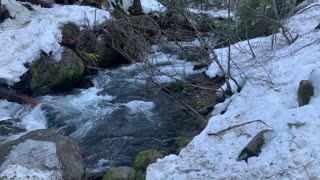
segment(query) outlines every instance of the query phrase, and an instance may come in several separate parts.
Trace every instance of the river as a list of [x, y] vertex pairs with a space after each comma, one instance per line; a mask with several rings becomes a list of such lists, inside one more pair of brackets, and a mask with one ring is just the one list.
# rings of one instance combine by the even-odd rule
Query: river
[[187, 75], [198, 73], [192, 70], [193, 66], [190, 62], [180, 60], [173, 56], [169, 58], [165, 54], [157, 53], [152, 55], [146, 63], [138, 63], [101, 71], [92, 78], [94, 86], [88, 89], [76, 89], [60, 94], [50, 95], [39, 97], [41, 104], [33, 108], [29, 106], [21, 105], [3, 100], [0, 101], [0, 127], [12, 129], [10, 133], [0, 136], [0, 143], [16, 138], [27, 132], [38, 129], [48, 128], [52, 128], [56, 129], [63, 134], [75, 138], [80, 146], [87, 173], [91, 176], [101, 176], [109, 167], [122, 165], [130, 166], [135, 155], [144, 150], [151, 149], [155, 149], [165, 154], [174, 153], [177, 147], [175, 140], [180, 138], [184, 138], [192, 133], [195, 128], [192, 124], [195, 118], [187, 113], [178, 105], [168, 98], [154, 82], [162, 84], [174, 81], [175, 78], [183, 80]]

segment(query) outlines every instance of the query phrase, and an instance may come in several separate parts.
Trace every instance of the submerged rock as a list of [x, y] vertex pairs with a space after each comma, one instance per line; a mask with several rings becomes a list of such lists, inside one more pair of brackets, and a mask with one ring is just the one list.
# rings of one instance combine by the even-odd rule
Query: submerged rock
[[139, 153], [135, 158], [132, 166], [133, 166], [134, 169], [142, 171], [146, 171], [146, 169], [148, 165], [153, 163], [156, 162], [157, 159], [160, 158], [164, 157], [161, 153], [155, 150], [151, 149], [150, 150], [146, 150]]
[[76, 142], [69, 138], [61, 135], [52, 130], [46, 129], [31, 132], [23, 136], [18, 139], [4, 144], [0, 146], [0, 179], [74, 179], [81, 180], [84, 174], [84, 169], [80, 153], [79, 147]]
[[7, 119], [5, 120], [1, 120], [0, 123], [0, 136], [9, 136], [13, 134], [16, 134], [21, 132], [25, 132], [26, 130], [21, 124], [21, 119]]
[[307, 80], [304, 80], [300, 81], [300, 82], [297, 94], [298, 98], [298, 102], [299, 106], [301, 106], [309, 104], [309, 102], [311, 98], [314, 94], [314, 89], [311, 83]]

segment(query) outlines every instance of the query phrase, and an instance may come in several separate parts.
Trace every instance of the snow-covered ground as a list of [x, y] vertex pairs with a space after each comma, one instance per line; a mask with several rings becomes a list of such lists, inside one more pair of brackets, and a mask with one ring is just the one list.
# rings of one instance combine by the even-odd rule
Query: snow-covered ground
[[4, 22], [0, 24], [0, 82], [4, 82], [10, 84], [20, 81], [19, 76], [23, 75], [27, 70], [24, 65], [26, 63], [31, 62], [37, 59], [41, 51], [48, 53], [52, 51], [54, 53], [59, 53], [62, 36], [61, 32], [59, 28], [64, 24], [71, 22], [81, 26], [91, 27], [100, 23], [101, 23], [110, 17], [109, 12], [89, 7], [79, 6], [56, 6], [52, 8], [43, 8], [36, 6], [32, 6], [36, 11], [31, 11], [14, 0], [3, 0], [2, 3], [7, 6], [13, 19], [8, 19]]
[[[147, 170], [147, 179], [153, 180], [184, 179], [318, 179], [320, 175], [320, 143], [319, 139], [320, 135], [320, 60], [320, 30], [313, 30], [320, 23], [320, 1], [316, 0], [311, 6], [293, 16], [287, 23], [294, 36], [298, 34], [298, 38], [292, 45], [287, 45], [281, 34], [277, 34], [277, 42], [271, 50], [271, 37], [256, 38], [250, 41], [257, 58], [253, 59], [247, 42], [241, 42], [232, 46], [233, 69], [232, 74], [239, 80], [243, 87], [240, 93], [236, 93], [222, 104], [219, 104], [213, 113], [215, 115], [210, 119], [206, 128], [197, 136], [191, 142], [179, 155], [170, 155], [149, 166]], [[266, 140], [259, 157], [252, 157], [248, 159], [248, 163], [236, 160], [243, 149], [257, 133], [265, 129], [273, 129]], [[315, 93], [309, 105], [298, 107], [297, 92], [299, 81], [309, 79], [315, 88]], [[237, 127], [218, 135], [210, 136], [206, 133], [214, 133], [226, 128], [254, 120], [260, 120], [265, 123], [256, 122]], [[227, 56], [227, 49], [219, 49], [215, 51], [224, 63]], [[207, 73], [210, 77], [220, 73], [216, 65], [212, 64]], [[226, 109], [225, 114], [220, 113]]]

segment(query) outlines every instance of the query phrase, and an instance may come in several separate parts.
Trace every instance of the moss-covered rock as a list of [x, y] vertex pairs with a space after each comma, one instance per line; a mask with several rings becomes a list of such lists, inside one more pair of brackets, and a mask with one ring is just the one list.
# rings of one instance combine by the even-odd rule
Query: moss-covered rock
[[205, 116], [210, 113], [213, 109], [213, 106], [217, 103], [217, 99], [211, 98], [213, 99], [206, 99], [202, 98], [202, 99], [197, 100], [195, 106], [194, 106], [196, 111], [200, 114], [204, 116]]
[[133, 168], [127, 167], [113, 167], [115, 168], [110, 168], [107, 172], [103, 177], [103, 180], [135, 180], [136, 178], [136, 172]]
[[55, 91], [64, 90], [69, 89], [79, 82], [79, 80], [83, 77], [84, 69], [84, 65], [81, 59], [71, 49], [65, 48], [64, 49], [61, 55], [61, 60], [59, 61], [54, 60], [50, 56], [42, 54], [39, 60], [35, 61], [30, 67], [31, 78], [30, 87], [31, 91], [36, 95], [41, 95]]
[[172, 82], [174, 83], [170, 83], [165, 86], [161, 88], [164, 92], [168, 94], [182, 92], [184, 90], [185, 86], [183, 83], [177, 82]]
[[176, 145], [177, 143], [178, 147], [176, 151], [177, 154], [179, 154], [181, 150], [182, 149], [188, 145], [191, 141], [193, 139], [189, 138], [184, 138], [186, 139], [180, 139], [176, 140]]
[[74, 44], [80, 32], [80, 30], [76, 25], [72, 23], [69, 23], [61, 27], [60, 28], [63, 37], [62, 38], [61, 44], [65, 46], [71, 47], [75, 45]]
[[107, 40], [102, 43], [99, 44], [98, 52], [99, 56], [99, 67], [102, 68], [106, 68], [118, 66], [118, 65], [130, 63], [130, 61], [128, 60], [120, 53], [115, 49], [113, 47], [111, 43]]
[[165, 157], [161, 153], [155, 150], [151, 149], [149, 150], [143, 151], [138, 154], [134, 159], [133, 165], [132, 165], [134, 169], [142, 171], [146, 171], [148, 165], [153, 163], [156, 162], [157, 159], [160, 158]]

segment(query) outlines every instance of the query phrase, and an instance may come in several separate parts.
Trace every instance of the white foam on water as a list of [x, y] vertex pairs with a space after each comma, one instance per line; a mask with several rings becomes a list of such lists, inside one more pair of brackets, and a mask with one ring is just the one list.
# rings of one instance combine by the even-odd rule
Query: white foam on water
[[128, 108], [129, 108], [130, 112], [130, 113], [134, 114], [139, 113], [146, 113], [146, 114], [150, 113], [155, 106], [156, 105], [152, 102], [148, 102], [135, 100], [133, 101], [131, 101], [124, 105]]

